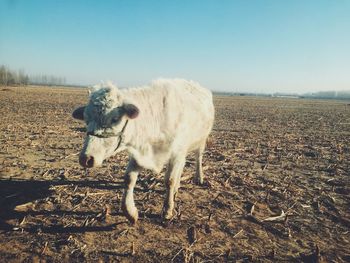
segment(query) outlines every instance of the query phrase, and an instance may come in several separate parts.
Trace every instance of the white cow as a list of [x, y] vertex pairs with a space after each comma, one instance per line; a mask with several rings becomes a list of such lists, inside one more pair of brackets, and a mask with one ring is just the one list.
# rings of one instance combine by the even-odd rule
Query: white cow
[[172, 216], [174, 205], [174, 197], [180, 186], [180, 179], [185, 162], [186, 155], [191, 151], [195, 151], [196, 157], [196, 170], [195, 181], [199, 184], [203, 184], [202, 157], [207, 138], [212, 128], [214, 117], [214, 109], [211, 91], [202, 87], [196, 82], [179, 79], [160, 79], [153, 82], [148, 86], [121, 90], [110, 84], [96, 88], [90, 95], [90, 100], [87, 106], [77, 108], [73, 113], [73, 118], [85, 120], [87, 127], [87, 135], [79, 159], [81, 165], [88, 168], [100, 166], [105, 159], [123, 150], [127, 150], [130, 156], [129, 163], [125, 175], [125, 190], [122, 202], [122, 209], [131, 223], [136, 223], [139, 215], [134, 203], [133, 191], [139, 172], [143, 168], [152, 170], [158, 174], [166, 164], [167, 170], [165, 175], [166, 195], [163, 210], [163, 217], [169, 220]]

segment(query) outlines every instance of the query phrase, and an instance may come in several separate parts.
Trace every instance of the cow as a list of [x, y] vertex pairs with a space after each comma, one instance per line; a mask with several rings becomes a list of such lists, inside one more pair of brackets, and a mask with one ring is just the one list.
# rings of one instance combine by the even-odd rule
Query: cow
[[196, 172], [193, 180], [198, 184], [203, 184], [202, 158], [207, 139], [212, 129], [215, 111], [211, 92], [195, 82], [181, 79], [159, 79], [154, 81], [150, 85], [135, 88], [119, 89], [110, 83], [106, 85], [99, 85], [91, 92], [88, 104], [74, 110], [72, 116], [77, 119], [85, 121], [87, 133], [83, 147], [79, 157], [79, 162], [83, 167], [88, 168], [101, 166], [103, 161], [119, 152], [126, 150], [129, 154], [129, 162], [124, 176], [125, 186], [121, 207], [125, 215], [133, 225], [138, 221], [138, 212], [134, 202], [133, 191], [139, 174], [142, 169], [149, 169], [158, 174], [166, 166], [165, 178], [166, 194], [162, 212], [163, 219], [167, 220], [173, 218], [174, 198], [180, 186], [180, 179], [188, 152], [195, 152], [196, 160]]

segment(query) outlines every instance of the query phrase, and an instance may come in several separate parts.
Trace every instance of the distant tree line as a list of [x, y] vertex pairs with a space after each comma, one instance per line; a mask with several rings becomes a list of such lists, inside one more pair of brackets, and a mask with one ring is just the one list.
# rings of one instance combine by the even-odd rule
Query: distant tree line
[[259, 93], [237, 92], [214, 92], [215, 95], [228, 96], [250, 96], [267, 97], [271, 97], [292, 98], [299, 98], [320, 99], [327, 99], [346, 100], [350, 100], [350, 90], [346, 90], [342, 91], [323, 91], [312, 93], [299, 94], [295, 93], [282, 93], [280, 92], [271, 94], [267, 93]]
[[58, 85], [58, 86], [67, 84], [66, 83], [66, 81], [65, 77], [58, 77], [50, 75], [35, 75], [37, 76], [32, 76], [28, 79], [30, 79], [30, 84], [45, 85]]
[[3, 86], [16, 85], [26, 85], [30, 83], [30, 81], [28, 75], [25, 74], [23, 70], [19, 70], [17, 71], [11, 70], [7, 67], [3, 65], [1, 65], [0, 68], [0, 84], [5, 85]]
[[308, 93], [301, 96], [303, 98], [307, 98], [324, 99], [338, 99], [343, 100], [341, 99], [349, 100], [350, 98], [350, 90], [346, 90], [342, 91], [324, 91], [312, 93]]
[[7, 66], [1, 65], [0, 68], [0, 85], [4, 86], [19, 85], [27, 85], [31, 84], [40, 85], [65, 85], [67, 80], [63, 77], [58, 77], [50, 75], [44, 75], [46, 74], [41, 75], [31, 76], [25, 74], [24, 70], [19, 70], [17, 71], [9, 69]]

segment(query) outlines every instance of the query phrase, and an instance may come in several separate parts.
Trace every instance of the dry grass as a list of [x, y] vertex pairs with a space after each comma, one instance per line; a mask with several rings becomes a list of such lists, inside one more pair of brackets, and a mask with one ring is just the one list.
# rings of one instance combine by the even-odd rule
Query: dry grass
[[159, 217], [164, 193], [162, 176], [144, 172], [138, 181], [135, 195], [141, 218], [137, 226], [131, 228], [119, 210], [122, 191], [122, 177], [127, 161], [127, 154], [121, 154], [106, 162], [102, 168], [86, 171], [79, 166], [77, 158], [84, 136], [83, 125], [70, 117], [72, 110], [86, 100], [87, 92], [80, 89], [24, 88], [7, 88], [0, 91], [0, 261], [5, 262], [73, 261], [202, 262], [223, 262], [227, 261], [250, 262], [350, 262], [350, 185], [349, 181], [350, 161], [350, 108], [346, 102], [252, 98], [244, 97], [215, 97], [216, 121], [204, 159], [206, 183], [202, 188], [190, 183], [194, 170], [194, 160], [191, 154], [185, 168], [182, 185], [177, 200], [176, 215], [172, 221], [165, 225]]

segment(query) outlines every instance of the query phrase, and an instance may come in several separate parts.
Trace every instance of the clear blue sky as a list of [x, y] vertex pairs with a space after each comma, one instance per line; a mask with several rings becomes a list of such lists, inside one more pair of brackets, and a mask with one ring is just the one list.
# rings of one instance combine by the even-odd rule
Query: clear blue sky
[[265, 0], [219, 1], [212, 0], [184, 1], [147, 1], [117, 0], [113, 1], [63, 0], [30, 0], [0, 0], [0, 64], [4, 64], [13, 69], [23, 69], [30, 74], [38, 74], [42, 73], [65, 77], [71, 83], [92, 84], [105, 80], [112, 80], [120, 86], [145, 84], [158, 77], [178, 77], [192, 79], [213, 90], [263, 92], [301, 92], [325, 90], [350, 90], [350, 0]]

